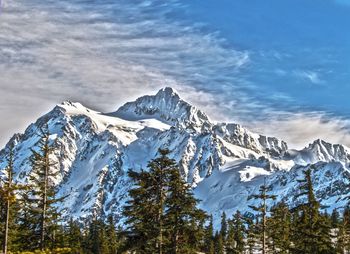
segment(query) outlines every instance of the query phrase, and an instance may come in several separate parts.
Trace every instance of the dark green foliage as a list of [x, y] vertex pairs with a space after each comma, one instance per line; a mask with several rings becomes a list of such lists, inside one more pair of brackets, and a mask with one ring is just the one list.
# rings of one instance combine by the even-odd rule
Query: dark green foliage
[[227, 225], [227, 221], [226, 214], [227, 213], [223, 212], [221, 218], [221, 226], [220, 233], [222, 237], [222, 239], [224, 243], [224, 245], [226, 240], [228, 227]]
[[340, 217], [339, 213], [335, 208], [332, 212], [331, 217], [332, 228], [337, 228], [339, 225], [340, 221]]
[[94, 220], [90, 223], [87, 238], [87, 243], [88, 249], [87, 247], [86, 253], [97, 254], [102, 254], [107, 253], [108, 245], [107, 241], [107, 237], [105, 229], [105, 224], [100, 220]]
[[220, 232], [216, 232], [215, 237], [214, 235], [215, 250], [215, 254], [224, 254], [224, 243], [222, 234]]
[[311, 177], [312, 170], [310, 168], [304, 172], [305, 179], [299, 180], [301, 193], [297, 197], [306, 197], [306, 202], [294, 209], [297, 214], [294, 218], [293, 239], [294, 246], [293, 249], [293, 253], [302, 253], [306, 254], [321, 253], [330, 254], [335, 252], [331, 239], [331, 222], [325, 215], [320, 214], [320, 204], [316, 199], [313, 191], [313, 187]]
[[17, 192], [21, 189], [21, 186], [15, 183], [13, 179], [15, 174], [14, 169], [14, 151], [12, 146], [8, 152], [7, 161], [7, 165], [5, 169], [6, 176], [2, 179], [0, 191], [0, 214], [3, 219], [1, 222], [1, 228], [4, 230], [1, 230], [1, 244], [3, 252], [6, 254], [8, 250], [14, 249], [15, 245], [16, 238], [18, 238], [17, 231], [17, 225], [15, 222], [15, 218], [17, 217], [18, 209], [18, 202], [16, 196]]
[[243, 253], [245, 245], [244, 238], [245, 240], [245, 228], [243, 219], [241, 214], [238, 210], [234, 215], [232, 219], [233, 220], [229, 220], [227, 237], [225, 246], [226, 252], [228, 254], [238, 254]]
[[254, 199], [261, 200], [261, 204], [258, 206], [250, 206], [254, 211], [258, 213], [258, 217], [262, 218], [261, 219], [261, 223], [258, 227], [261, 239], [262, 250], [262, 254], [266, 254], [266, 240], [267, 234], [266, 229], [267, 211], [268, 213], [267, 205], [267, 201], [271, 199], [274, 200], [276, 199], [276, 196], [267, 194], [270, 189], [267, 185], [266, 187], [265, 178], [264, 181], [264, 185], [260, 186], [259, 193], [260, 194], [252, 195], [247, 199]]
[[337, 234], [336, 251], [338, 253], [350, 253], [350, 211], [349, 207], [346, 207], [343, 213], [342, 220], [339, 221], [338, 226]]
[[72, 254], [79, 254], [83, 253], [83, 239], [84, 241], [83, 235], [81, 229], [81, 227], [78, 222], [77, 222], [72, 219], [70, 219], [64, 233], [65, 233], [65, 237], [64, 242], [65, 246], [70, 248], [72, 252]]
[[109, 215], [111, 216], [108, 216], [107, 224], [105, 228], [107, 241], [107, 249], [106, 254], [116, 254], [120, 246], [120, 242], [117, 230], [115, 226], [115, 222], [113, 218], [113, 216]]
[[267, 224], [267, 228], [269, 239], [269, 246], [273, 253], [288, 253], [291, 245], [291, 224], [292, 216], [290, 212], [287, 203], [281, 202], [271, 208], [271, 215], [269, 219], [268, 217]]
[[[346, 207], [342, 215], [335, 209], [330, 216], [320, 212], [321, 207], [314, 194], [311, 178], [311, 169], [304, 172], [305, 178], [300, 181], [300, 192], [297, 196], [302, 204], [292, 209], [284, 202], [277, 203], [268, 211], [267, 200], [276, 198], [272, 195], [268, 195], [269, 188], [264, 184], [257, 195], [250, 197], [261, 201], [258, 207], [251, 207], [258, 216], [242, 216], [238, 210], [231, 218], [227, 218], [224, 212], [221, 217], [221, 225], [215, 225], [219, 230], [214, 234], [213, 216], [208, 217], [197, 205], [199, 201], [194, 198], [191, 188], [183, 179], [175, 161], [168, 158], [169, 150], [159, 150], [160, 156], [149, 163], [147, 171], [136, 172], [131, 170], [127, 173], [136, 185], [129, 192], [130, 199], [123, 210], [126, 220], [126, 229], [117, 228], [113, 216], [96, 218], [88, 222], [85, 226], [81, 223], [73, 220], [63, 221], [55, 205], [63, 199], [57, 198], [52, 179], [58, 174], [53, 170], [54, 163], [49, 159], [53, 144], [47, 131], [42, 131], [37, 148], [33, 150], [32, 164], [33, 168], [30, 177], [32, 185], [20, 186], [13, 182], [13, 152], [9, 152], [7, 175], [1, 179], [0, 200], [0, 227], [4, 229], [8, 218], [8, 247], [11, 252], [45, 249], [47, 253], [92, 254], [115, 254], [119, 253], [148, 254], [190, 254], [194, 253], [225, 254], [257, 253], [265, 241], [264, 253], [328, 254], [337, 253], [350, 253], [350, 209]], [[5, 230], [0, 230], [0, 243], [4, 244]], [[64, 252], [57, 252], [58, 247]]]
[[140, 172], [135, 172], [130, 170], [128, 173], [129, 177], [134, 181], [137, 187], [129, 191], [130, 200], [129, 200], [124, 208], [124, 215], [126, 218], [128, 242], [131, 243], [129, 247], [139, 251], [139, 253], [149, 253], [156, 252], [156, 245], [158, 233], [155, 221], [157, 220], [157, 209], [155, 209], [155, 202], [154, 193], [151, 193], [152, 185], [151, 176], [149, 172], [142, 171]]
[[196, 207], [198, 201], [194, 198], [190, 188], [187, 184], [181, 177], [175, 161], [168, 158], [169, 150], [159, 150], [160, 156], [150, 162], [148, 166], [149, 171], [136, 172], [131, 170], [128, 172], [129, 176], [135, 183], [135, 187], [129, 191], [130, 199], [124, 209], [124, 214], [127, 218], [129, 247], [137, 253], [193, 253], [204, 244], [200, 242], [204, 237], [204, 232], [203, 227], [206, 216], [204, 212]]
[[101, 219], [94, 219], [89, 222], [87, 228], [82, 226], [83, 225], [79, 223], [70, 219], [68, 223], [65, 228], [64, 233], [65, 237], [63, 242], [65, 247], [69, 248], [71, 254], [113, 254], [120, 253], [122, 243], [120, 232], [116, 229], [113, 218], [110, 215], [107, 219], [107, 222]]
[[199, 249], [199, 241], [204, 238], [203, 226], [206, 216], [204, 212], [196, 207], [198, 201], [193, 196], [191, 188], [183, 179], [180, 175], [178, 167], [172, 167], [166, 172], [168, 176], [167, 191], [165, 202], [165, 214], [164, 223], [166, 234], [169, 239], [166, 253], [191, 253]]
[[214, 254], [215, 253], [214, 236], [213, 220], [213, 216], [211, 215], [210, 214], [209, 221], [209, 222], [205, 229], [204, 242], [204, 246], [203, 251], [206, 253], [210, 254]]
[[30, 188], [26, 188], [20, 193], [20, 197], [19, 201], [20, 205], [20, 210], [17, 219], [17, 223], [20, 234], [20, 238], [18, 242], [17, 241], [18, 250], [32, 250], [37, 248], [37, 237], [33, 233], [35, 229], [37, 221], [33, 215], [31, 211], [32, 208], [30, 200], [31, 190]]
[[59, 230], [60, 213], [55, 205], [63, 200], [60, 198], [56, 198], [56, 190], [53, 183], [53, 180], [59, 172], [55, 172], [53, 168], [54, 164], [50, 158], [53, 149], [52, 142], [50, 139], [50, 134], [47, 129], [42, 129], [40, 139], [38, 143], [38, 149], [32, 149], [33, 154], [31, 159], [32, 169], [30, 176], [29, 176], [32, 184], [26, 192], [22, 196], [22, 209], [20, 217], [20, 223], [25, 230], [24, 234], [30, 238], [30, 243], [31, 249], [37, 249], [56, 248], [56, 235]]
[[247, 226], [247, 233], [246, 237], [248, 253], [251, 254], [256, 253], [257, 247], [259, 243], [260, 245], [260, 236], [261, 238], [260, 230], [259, 221], [254, 222], [254, 220], [250, 218], [245, 218], [245, 219]]
[[2, 191], [0, 191], [0, 219], [1, 217], [0, 226], [1, 227], [0, 234], [0, 246], [3, 246], [4, 242], [4, 238], [5, 218], [5, 210], [6, 204], [4, 195]]

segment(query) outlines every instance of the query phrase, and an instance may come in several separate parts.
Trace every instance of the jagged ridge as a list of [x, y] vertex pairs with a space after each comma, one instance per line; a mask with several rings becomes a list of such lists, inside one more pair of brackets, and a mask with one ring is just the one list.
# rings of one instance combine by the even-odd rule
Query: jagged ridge
[[[57, 146], [52, 157], [57, 163], [55, 167], [60, 174], [54, 181], [59, 189], [60, 195], [70, 194], [63, 205], [67, 209], [67, 213], [75, 217], [85, 217], [96, 213], [120, 215], [121, 209], [128, 197], [127, 192], [131, 184], [126, 174], [129, 168], [139, 169], [146, 167], [148, 161], [156, 156], [159, 148], [169, 148], [174, 159], [179, 162], [181, 173], [186, 180], [193, 185], [196, 195], [203, 200], [203, 208], [217, 214], [224, 210], [229, 214], [237, 209], [247, 210], [246, 196], [257, 190], [264, 176], [268, 176], [268, 180], [274, 187], [274, 191], [282, 197], [289, 197], [297, 187], [295, 179], [307, 164], [314, 163], [317, 169], [316, 194], [328, 204], [337, 199], [342, 200], [346, 194], [345, 187], [349, 177], [349, 149], [341, 145], [333, 145], [321, 140], [317, 140], [301, 151], [289, 150], [285, 142], [273, 137], [268, 137], [253, 133], [237, 124], [212, 123], [207, 115], [185, 101], [171, 88], [164, 88], [155, 95], [142, 97], [123, 106], [114, 113], [105, 114], [89, 109], [78, 103], [64, 102], [29, 126], [23, 134], [15, 135], [0, 153], [0, 168], [5, 166], [5, 155], [9, 146], [15, 145], [15, 166], [18, 181], [27, 181], [26, 176], [31, 169], [29, 160], [30, 154], [29, 149], [39, 141], [38, 130], [47, 123], [53, 139], [57, 140]], [[338, 186], [330, 191], [327, 186]], [[340, 207], [343, 202], [336, 202]], [[295, 200], [288, 199], [292, 204]]]

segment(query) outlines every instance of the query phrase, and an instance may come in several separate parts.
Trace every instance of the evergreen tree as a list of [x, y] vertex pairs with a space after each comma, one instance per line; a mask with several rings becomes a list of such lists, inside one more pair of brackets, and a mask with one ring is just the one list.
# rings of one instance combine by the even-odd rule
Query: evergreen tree
[[156, 243], [157, 253], [162, 254], [164, 251], [164, 220], [165, 204], [164, 204], [166, 196], [166, 185], [168, 180], [167, 177], [167, 171], [172, 170], [170, 169], [176, 168], [176, 162], [173, 160], [168, 158], [169, 150], [165, 149], [164, 150], [160, 149], [159, 152], [161, 156], [153, 160], [149, 163], [148, 168], [150, 169], [152, 186], [151, 186], [154, 192], [154, 202], [155, 200], [154, 208], [156, 209], [155, 218], [157, 232], [156, 237], [157, 235]]
[[227, 225], [227, 221], [226, 214], [224, 211], [221, 216], [221, 225], [220, 234], [222, 235], [222, 239], [224, 243], [224, 245], [225, 245], [227, 234], [228, 227]]
[[20, 239], [16, 243], [19, 250], [23, 251], [36, 249], [38, 246], [38, 237], [32, 232], [35, 232], [37, 225], [37, 219], [32, 212], [32, 203], [30, 199], [31, 195], [31, 190], [28, 184], [27, 188], [23, 189], [20, 193], [19, 197], [20, 209], [18, 213], [17, 223]]
[[80, 225], [75, 221], [71, 218], [68, 223], [67, 227], [65, 231], [66, 238], [65, 239], [65, 245], [71, 249], [72, 254], [82, 254], [83, 252], [82, 246], [83, 241], [83, 237]]
[[[6, 203], [3, 191], [2, 190], [3, 182], [2, 184], [0, 180], [0, 216], [1, 220], [0, 221], [0, 228], [3, 229], [5, 226], [5, 211]], [[0, 246], [3, 247], [4, 234], [3, 230], [0, 230]]]
[[36, 238], [37, 246], [33, 246], [43, 250], [47, 248], [54, 248], [56, 235], [59, 227], [58, 222], [60, 214], [56, 206], [57, 203], [61, 202], [64, 198], [56, 198], [56, 189], [53, 183], [53, 179], [57, 176], [59, 172], [55, 172], [53, 168], [54, 164], [51, 159], [50, 156], [53, 150], [50, 138], [50, 134], [46, 126], [41, 131], [40, 139], [38, 145], [38, 150], [32, 149], [33, 154], [31, 158], [32, 167], [32, 171], [30, 175], [30, 180], [32, 184], [30, 187], [30, 193], [26, 195], [24, 202], [28, 204], [28, 211], [25, 211], [27, 217], [30, 221], [26, 223], [33, 223], [30, 227], [33, 232], [32, 233]]
[[261, 221], [260, 230], [262, 245], [262, 254], [266, 254], [266, 228], [267, 212], [268, 212], [267, 208], [267, 204], [266, 204], [269, 199], [273, 199], [272, 200], [276, 199], [276, 196], [267, 194], [268, 190], [269, 192], [269, 187], [266, 186], [265, 179], [264, 180], [264, 185], [260, 186], [259, 193], [260, 194], [252, 195], [247, 199], [256, 199], [261, 200], [261, 204], [258, 206], [250, 206], [254, 211], [258, 212], [258, 216], [261, 217]]
[[306, 197], [306, 202], [294, 209], [298, 214], [298, 219], [294, 229], [294, 237], [293, 241], [294, 245], [293, 253], [300, 253], [311, 254], [314, 253], [324, 253], [330, 254], [335, 252], [334, 248], [332, 244], [330, 231], [331, 227], [330, 221], [323, 215], [319, 213], [320, 205], [316, 199], [313, 190], [313, 186], [311, 178], [311, 167], [304, 172], [305, 179], [299, 180], [301, 193], [296, 196]]
[[259, 222], [257, 219], [255, 223], [252, 218], [246, 217], [244, 219], [247, 225], [246, 236], [247, 240], [247, 249], [249, 254], [253, 254], [256, 253], [256, 248], [259, 243], [259, 238], [261, 238], [261, 234], [259, 228]]
[[288, 205], [282, 201], [276, 205], [271, 208], [271, 217], [267, 221], [267, 228], [268, 234], [271, 240], [270, 245], [273, 253], [289, 253], [291, 242], [291, 214]]
[[336, 248], [336, 252], [339, 253], [350, 253], [350, 210], [348, 206], [344, 209], [342, 219], [338, 224], [337, 239]]
[[333, 228], [337, 228], [339, 226], [340, 218], [339, 212], [335, 209], [333, 209], [331, 216], [332, 229]]
[[185, 253], [192, 252], [199, 247], [198, 244], [203, 236], [201, 235], [202, 231], [202, 223], [205, 220], [206, 216], [204, 212], [196, 207], [198, 200], [194, 198], [191, 188], [183, 179], [180, 175], [179, 168], [174, 166], [167, 170], [168, 178], [167, 196], [165, 202], [166, 209], [165, 212], [165, 226], [170, 238], [167, 253]]
[[108, 246], [106, 234], [105, 230], [105, 226], [102, 220], [95, 219], [90, 222], [89, 227], [87, 238], [87, 248], [86, 252], [90, 254], [103, 254], [107, 253]]
[[215, 246], [214, 239], [213, 239], [211, 240], [210, 240], [209, 244], [209, 248], [207, 253], [210, 254], [215, 254]]
[[238, 210], [234, 215], [232, 220], [229, 221], [228, 228], [228, 235], [226, 241], [226, 253], [231, 254], [238, 254], [243, 253], [245, 244], [244, 239], [244, 235], [245, 229], [244, 224], [241, 213]]
[[225, 250], [227, 254], [230, 254], [235, 253], [234, 251], [236, 244], [235, 240], [234, 239], [235, 229], [234, 231], [233, 219], [227, 221], [227, 236], [225, 244]]
[[1, 196], [3, 215], [1, 218], [4, 218], [3, 229], [4, 227], [2, 245], [2, 249], [4, 254], [7, 254], [8, 245], [9, 229], [11, 218], [11, 206], [15, 199], [15, 195], [13, 187], [13, 177], [14, 173], [13, 168], [13, 149], [11, 149], [8, 158], [8, 164], [5, 170], [6, 172], [6, 176], [3, 180], [3, 182], [1, 188]]
[[168, 253], [189, 253], [199, 248], [204, 237], [204, 232], [203, 227], [206, 216], [204, 212], [196, 207], [198, 201], [194, 198], [190, 188], [180, 175], [178, 166], [174, 160], [168, 158], [169, 150], [159, 150], [160, 156], [150, 162], [148, 166], [149, 172], [141, 171], [142, 172], [129, 171], [129, 176], [135, 183], [135, 188], [129, 191], [130, 199], [124, 209], [124, 214], [127, 218], [127, 222], [129, 233], [129, 240], [133, 243], [130, 247], [138, 253], [164, 253], [165, 250]]
[[158, 230], [156, 222], [158, 217], [157, 218], [156, 200], [153, 186], [152, 175], [148, 172], [143, 171], [139, 172], [129, 170], [128, 174], [134, 183], [136, 187], [129, 191], [129, 195], [130, 199], [124, 207], [123, 213], [126, 218], [127, 232], [126, 232], [128, 240], [126, 248], [128, 248], [136, 253], [157, 253], [156, 244], [157, 242]]
[[209, 254], [213, 254], [215, 253], [214, 236], [213, 220], [213, 216], [211, 215], [210, 214], [209, 221], [209, 222], [205, 230], [204, 243], [204, 252]]
[[17, 215], [18, 206], [18, 202], [16, 202], [16, 192], [24, 187], [19, 185], [14, 182], [14, 150], [12, 146], [8, 151], [7, 160], [7, 166], [5, 169], [5, 176], [2, 180], [1, 188], [0, 193], [2, 206], [2, 210], [3, 216], [0, 217], [4, 219], [3, 228], [3, 232], [2, 249], [4, 254], [7, 254], [8, 248], [10, 243], [14, 242], [15, 232], [17, 226], [15, 223], [15, 219]]
[[106, 228], [107, 246], [107, 250], [106, 254], [116, 254], [118, 250], [120, 242], [119, 242], [117, 230], [115, 226], [115, 223], [112, 215], [108, 216]]
[[220, 232], [216, 232], [214, 239], [215, 245], [215, 254], [222, 254], [226, 253], [224, 251], [224, 243], [222, 234]]

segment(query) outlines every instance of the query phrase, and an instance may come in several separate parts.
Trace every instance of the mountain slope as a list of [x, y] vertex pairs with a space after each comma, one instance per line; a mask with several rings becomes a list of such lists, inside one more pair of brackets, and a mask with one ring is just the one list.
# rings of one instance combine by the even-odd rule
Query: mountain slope
[[296, 181], [307, 164], [315, 163], [315, 186], [317, 197], [322, 199], [325, 204], [330, 204], [337, 199], [337, 206], [344, 206], [349, 178], [349, 167], [350, 150], [343, 145], [333, 145], [321, 140], [316, 141], [300, 151], [290, 150], [285, 142], [273, 137], [268, 137], [254, 133], [237, 124], [217, 123], [212, 122], [207, 115], [185, 101], [171, 88], [164, 88], [155, 95], [142, 97], [133, 102], [127, 103], [115, 112], [106, 114], [89, 109], [78, 103], [64, 102], [29, 126], [23, 134], [16, 134], [0, 153], [0, 168], [5, 168], [5, 155], [12, 144], [15, 149], [15, 167], [18, 181], [28, 181], [27, 176], [31, 169], [29, 159], [31, 155], [29, 148], [35, 147], [39, 139], [39, 130], [47, 123], [55, 148], [51, 158], [56, 161], [55, 170], [59, 172], [59, 176], [51, 180], [57, 185], [60, 195], [69, 195], [62, 205], [66, 210], [66, 214], [78, 218], [82, 218], [97, 214], [107, 215], [112, 212], [116, 217], [120, 216], [122, 207], [128, 197], [127, 193], [132, 184], [126, 175], [129, 168], [138, 169], [147, 168], [147, 162], [156, 156], [159, 148], [169, 148], [172, 156], [179, 164], [182, 175], [193, 187], [197, 197], [201, 199], [203, 208], [216, 215], [225, 210], [229, 215], [237, 209], [248, 211], [247, 197], [257, 191], [265, 176], [273, 188], [273, 192], [288, 200], [292, 204], [298, 203], [291, 197], [298, 187]]

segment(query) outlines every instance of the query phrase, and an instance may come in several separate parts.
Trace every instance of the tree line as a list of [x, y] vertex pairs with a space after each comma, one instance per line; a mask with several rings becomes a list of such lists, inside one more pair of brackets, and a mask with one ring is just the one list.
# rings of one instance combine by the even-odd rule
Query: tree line
[[169, 150], [160, 148], [158, 157], [150, 161], [146, 170], [129, 170], [128, 175], [134, 185], [129, 192], [129, 200], [124, 204], [122, 220], [116, 221], [114, 215], [94, 217], [84, 221], [76, 220], [62, 215], [59, 204], [67, 197], [58, 197], [53, 180], [57, 174], [54, 169], [54, 164], [50, 157], [54, 146], [48, 130], [44, 128], [41, 132], [39, 142], [32, 150], [31, 162], [32, 168], [25, 183], [15, 182], [14, 159], [14, 149], [10, 147], [7, 157], [7, 166], [1, 179], [0, 204], [1, 225], [0, 240], [3, 253], [22, 253], [111, 254], [124, 253], [147, 254], [180, 254], [203, 253], [213, 254], [268, 253], [298, 253], [315, 254], [350, 253], [350, 209], [345, 207], [340, 214], [336, 209], [330, 215], [322, 211], [320, 203], [315, 196], [311, 177], [314, 169], [310, 166], [304, 173], [304, 178], [299, 180], [299, 191], [296, 195], [299, 205], [290, 208], [286, 202], [271, 202], [279, 197], [270, 194], [270, 188], [264, 183], [256, 194], [248, 198], [257, 200], [257, 206], [251, 206], [251, 212], [242, 213], [238, 210], [229, 218], [223, 212], [220, 225], [215, 225], [213, 217], [198, 207], [200, 201], [195, 198], [189, 185], [181, 176], [179, 167], [174, 160], [169, 158]]

